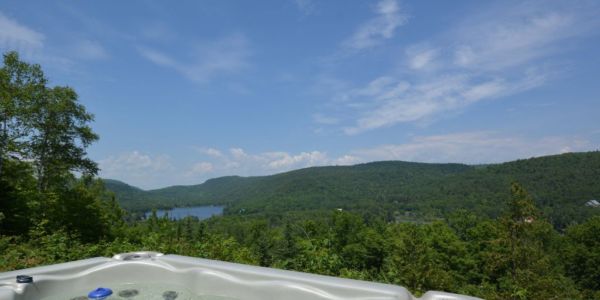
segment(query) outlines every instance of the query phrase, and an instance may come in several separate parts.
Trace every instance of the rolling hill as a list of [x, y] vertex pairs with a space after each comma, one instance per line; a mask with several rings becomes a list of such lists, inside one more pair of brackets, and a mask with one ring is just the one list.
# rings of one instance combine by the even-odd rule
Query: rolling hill
[[105, 180], [106, 187], [115, 193], [123, 208], [134, 211], [181, 206], [212, 204], [226, 205], [226, 214], [233, 214], [243, 212], [247, 214], [339, 208], [368, 211], [383, 214], [414, 214], [422, 216], [440, 216], [461, 208], [488, 215], [497, 215], [508, 196], [511, 182], [516, 181], [525, 186], [545, 213], [558, 227], [600, 211], [583, 205], [587, 200], [600, 198], [600, 151], [581, 153], [571, 153], [520, 160], [505, 163], [476, 166], [460, 164], [438, 164], [391, 161], [375, 162], [350, 166], [313, 167], [267, 176], [247, 177], [231, 176], [212, 179], [198, 185], [169, 187], [161, 189], [145, 191], [114, 180]]
[[310, 195], [318, 194], [316, 201], [323, 199], [329, 199], [335, 202], [347, 200], [351, 201], [357, 198], [369, 197], [374, 193], [390, 193], [385, 191], [391, 189], [400, 190], [404, 187], [416, 185], [423, 181], [463, 172], [474, 167], [460, 164], [432, 164], [389, 161], [387, 162], [376, 162], [351, 166], [312, 167], [274, 175], [250, 177], [228, 176], [208, 180], [202, 184], [186, 186], [173, 186], [160, 189], [145, 191], [122, 182], [108, 179], [104, 180], [107, 188], [115, 193], [120, 203], [124, 208], [132, 210], [147, 210], [153, 207], [169, 207], [208, 204], [222, 204], [231, 205], [238, 202], [257, 201], [278, 198], [314, 198]]

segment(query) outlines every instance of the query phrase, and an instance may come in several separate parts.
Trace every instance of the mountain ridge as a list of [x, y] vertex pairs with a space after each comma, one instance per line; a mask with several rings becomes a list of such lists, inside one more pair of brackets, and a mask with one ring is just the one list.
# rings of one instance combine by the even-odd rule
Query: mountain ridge
[[348, 166], [328, 166], [303, 168], [273, 175], [244, 177], [238, 176], [227, 176], [210, 179], [201, 184], [185, 186], [175, 186], [145, 191], [114, 180], [105, 181], [108, 189], [114, 192], [122, 206], [131, 211], [138, 211], [179, 206], [208, 205], [225, 205], [225, 214], [282, 212], [339, 208], [385, 214], [413, 214], [432, 217], [445, 215], [459, 209], [466, 209], [486, 215], [497, 216], [509, 194], [509, 185], [516, 180], [528, 189], [544, 213], [558, 224], [565, 225], [590, 213], [582, 204], [587, 200], [600, 197], [600, 152], [569, 153], [517, 160], [498, 164], [472, 165], [449, 163], [426, 163], [395, 161], [380, 161]]
[[[127, 201], [127, 196], [124, 201], [123, 196], [131, 193], [142, 194], [149, 199], [154, 199], [166, 197], [172, 197], [175, 205], [167, 205], [163, 207], [180, 206], [186, 206], [177, 201], [186, 200], [189, 195], [185, 195], [182, 199], [178, 193], [181, 189], [194, 191], [203, 187], [210, 186], [214, 187], [222, 185], [255, 183], [264, 181], [271, 178], [295, 176], [322, 170], [341, 171], [351, 169], [361, 169], [367, 167], [372, 167], [383, 166], [387, 167], [426, 166], [431, 166], [435, 167], [444, 166], [452, 166], [465, 169], [474, 168], [466, 164], [452, 163], [428, 163], [397, 161], [377, 161], [347, 166], [315, 166], [297, 169], [275, 174], [258, 176], [248, 176], [230, 175], [207, 179], [204, 183], [189, 185], [174, 185], [156, 189], [151, 189], [145, 190], [122, 181], [114, 179], [102, 179], [108, 189], [114, 192], [121, 203], [124, 207], [129, 208]], [[207, 203], [210, 204], [221, 204], [219, 203]]]

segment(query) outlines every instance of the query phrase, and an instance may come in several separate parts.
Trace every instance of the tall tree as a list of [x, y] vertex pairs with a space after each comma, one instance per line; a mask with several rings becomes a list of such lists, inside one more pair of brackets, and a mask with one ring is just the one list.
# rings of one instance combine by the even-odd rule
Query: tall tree
[[600, 220], [600, 216], [595, 216], [584, 223], [573, 226], [567, 229], [566, 240], [567, 251], [564, 256], [567, 274], [572, 278], [589, 294], [589, 298], [600, 299]]
[[[557, 251], [555, 242], [557, 237], [551, 226], [538, 211], [532, 198], [520, 184], [513, 183], [511, 190], [511, 197], [506, 211], [499, 221], [500, 228], [503, 233], [498, 241], [501, 250], [487, 263], [500, 266], [496, 269], [503, 273], [498, 279], [499, 290], [498, 299], [577, 299], [579, 296], [573, 282], [564, 276], [561, 269], [561, 262], [556, 255]], [[486, 299], [495, 299], [490, 296]]]
[[40, 96], [47, 81], [39, 65], [26, 63], [20, 60], [17, 52], [7, 52], [3, 58], [3, 65], [0, 69], [0, 176], [4, 170], [5, 160], [11, 155], [22, 155], [24, 139], [29, 135], [30, 129], [28, 119], [30, 115], [33, 101]]
[[84, 106], [78, 102], [78, 97], [75, 91], [69, 87], [55, 87], [46, 89], [42, 97], [35, 99], [30, 120], [33, 131], [28, 147], [29, 157], [33, 158], [38, 180], [38, 187], [40, 191], [45, 191], [53, 184], [60, 185], [74, 170], [85, 174], [94, 175], [98, 172], [97, 164], [87, 157], [86, 148], [93, 142], [98, 140], [98, 136], [92, 130], [88, 124], [93, 120], [93, 115], [87, 112]]

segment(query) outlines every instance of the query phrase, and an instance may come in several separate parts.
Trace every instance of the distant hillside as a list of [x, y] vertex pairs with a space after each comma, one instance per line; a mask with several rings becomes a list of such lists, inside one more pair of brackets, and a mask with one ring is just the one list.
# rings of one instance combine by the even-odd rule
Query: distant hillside
[[309, 194], [319, 194], [321, 198], [339, 198], [343, 200], [352, 194], [351, 198], [370, 197], [373, 191], [381, 191], [392, 188], [397, 191], [398, 187], [418, 184], [421, 180], [435, 178], [468, 170], [473, 167], [460, 164], [432, 164], [391, 161], [387, 162], [376, 162], [351, 166], [312, 167], [269, 176], [246, 177], [230, 176], [211, 179], [202, 184], [187, 186], [173, 186], [160, 189], [145, 191], [116, 180], [105, 179], [106, 187], [115, 193], [119, 201], [124, 208], [132, 210], [146, 210], [153, 207], [168, 207], [204, 204], [225, 204], [230, 205], [237, 202], [285, 197], [286, 198], [305, 198]]
[[127, 184], [121, 181], [109, 179], [103, 179], [104, 184], [107, 189], [111, 191], [116, 195], [119, 202], [123, 207], [128, 208], [132, 208], [136, 206], [131, 206], [131, 204], [140, 202], [140, 204], [144, 203], [146, 198], [148, 197], [148, 193], [141, 189]]
[[312, 167], [269, 176], [249, 177], [230, 176], [212, 179], [202, 184], [189, 186], [175, 186], [155, 190], [145, 191], [114, 180], [106, 180], [106, 187], [113, 191], [124, 208], [131, 210], [147, 210], [153, 207], [159, 208], [205, 204], [223, 204], [227, 206], [226, 213], [256, 213], [338, 208], [357, 210], [367, 210], [376, 213], [431, 216], [439, 216], [459, 208], [463, 208], [489, 215], [496, 215], [509, 194], [508, 189], [512, 181], [518, 181], [526, 187], [546, 213], [559, 225], [595, 212], [583, 205], [589, 199], [600, 198], [600, 151], [583, 153], [571, 153], [475, 167], [462, 164], [435, 164], [394, 161], [386, 161], [347, 166]]

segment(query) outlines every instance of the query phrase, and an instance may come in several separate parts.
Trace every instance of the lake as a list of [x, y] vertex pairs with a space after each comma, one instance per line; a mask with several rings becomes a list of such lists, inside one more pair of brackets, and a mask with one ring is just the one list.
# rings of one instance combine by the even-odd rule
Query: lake
[[[190, 216], [196, 217], [201, 220], [209, 218], [216, 215], [223, 215], [224, 206], [215, 206], [211, 205], [209, 206], [203, 206], [183, 207], [179, 207], [167, 210], [157, 210], [157, 216], [161, 217], [168, 213], [170, 219], [178, 220]], [[147, 212], [144, 217], [148, 218], [151, 214], [151, 212]]]

